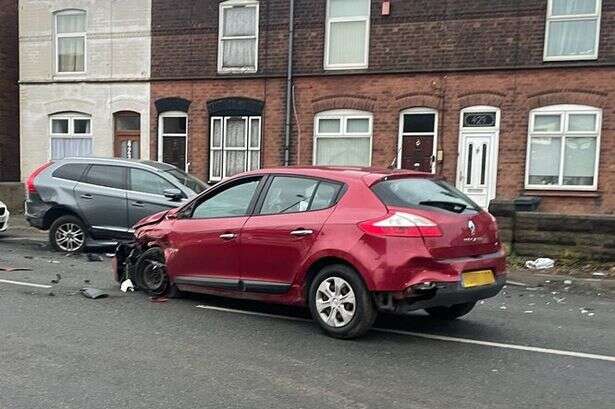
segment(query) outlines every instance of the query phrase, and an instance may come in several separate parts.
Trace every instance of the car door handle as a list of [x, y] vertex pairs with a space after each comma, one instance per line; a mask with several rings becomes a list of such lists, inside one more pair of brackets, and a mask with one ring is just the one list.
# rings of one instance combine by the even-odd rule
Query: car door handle
[[313, 230], [307, 229], [296, 229], [298, 230], [291, 231], [290, 234], [294, 236], [306, 236], [311, 235], [314, 233]]
[[84, 199], [90, 200], [94, 198], [93, 197], [91, 194], [82, 194], [80, 197]]
[[133, 202], [132, 201], [131, 206], [141, 208], [145, 207], [144, 203], [140, 201], [135, 201], [137, 202]]
[[237, 236], [237, 234], [233, 233], [224, 233], [219, 236], [220, 239], [225, 240], [232, 240], [236, 238]]

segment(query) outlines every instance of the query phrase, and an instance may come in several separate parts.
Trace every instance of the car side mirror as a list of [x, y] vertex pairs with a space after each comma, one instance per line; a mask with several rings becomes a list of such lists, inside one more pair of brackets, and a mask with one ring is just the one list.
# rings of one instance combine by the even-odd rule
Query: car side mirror
[[184, 196], [180, 189], [171, 188], [169, 189], [165, 189], [164, 192], [164, 196], [169, 199], [173, 201], [177, 201], [181, 200]]

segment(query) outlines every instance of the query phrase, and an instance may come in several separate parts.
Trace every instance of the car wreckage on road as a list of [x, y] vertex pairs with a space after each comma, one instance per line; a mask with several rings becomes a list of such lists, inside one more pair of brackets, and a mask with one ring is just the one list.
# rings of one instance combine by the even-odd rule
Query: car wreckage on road
[[455, 319], [470, 312], [478, 300], [495, 296], [505, 284], [505, 253], [500, 242], [495, 219], [456, 189], [434, 175], [408, 171], [355, 168], [326, 168], [309, 167], [260, 170], [242, 174], [222, 182], [177, 209], [161, 212], [141, 220], [135, 227], [136, 242], [119, 246], [113, 263], [116, 281], [131, 280], [137, 288], [155, 296], [173, 296], [182, 291], [195, 292], [284, 304], [309, 306], [312, 316], [329, 335], [341, 338], [359, 337], [369, 330], [379, 312], [405, 313], [423, 309], [437, 319]]

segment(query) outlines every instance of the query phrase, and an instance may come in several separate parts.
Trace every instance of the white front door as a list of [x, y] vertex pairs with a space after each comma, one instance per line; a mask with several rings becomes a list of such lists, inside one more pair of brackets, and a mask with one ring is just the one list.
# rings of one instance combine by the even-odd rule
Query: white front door
[[482, 133], [470, 133], [462, 132], [462, 141], [457, 185], [459, 189], [479, 205], [484, 208], [488, 208], [489, 203], [495, 196], [495, 179], [497, 175], [495, 141], [497, 136], [496, 132]]

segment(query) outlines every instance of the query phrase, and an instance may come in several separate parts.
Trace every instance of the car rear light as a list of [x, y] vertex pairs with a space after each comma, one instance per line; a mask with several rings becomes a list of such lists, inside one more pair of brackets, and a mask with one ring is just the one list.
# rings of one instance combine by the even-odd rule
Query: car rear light
[[33, 171], [28, 178], [26, 182], [26, 191], [29, 193], [37, 193], [36, 188], [34, 184], [35, 178], [43, 171], [48, 167], [54, 163], [50, 161], [40, 166]]
[[393, 212], [384, 217], [359, 223], [359, 226], [365, 233], [378, 236], [411, 237], [442, 237], [442, 232], [436, 223], [424, 217], [403, 212]]

